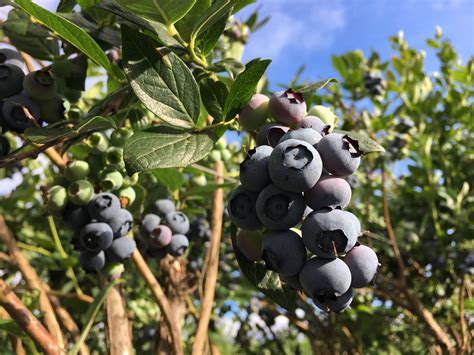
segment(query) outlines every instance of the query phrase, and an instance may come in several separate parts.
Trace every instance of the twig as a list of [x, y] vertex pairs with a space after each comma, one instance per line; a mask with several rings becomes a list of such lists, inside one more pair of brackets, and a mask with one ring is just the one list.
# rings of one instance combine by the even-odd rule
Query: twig
[[135, 250], [134, 254], [132, 255], [132, 259], [137, 269], [145, 280], [161, 310], [164, 319], [170, 330], [174, 351], [174, 355], [182, 355], [183, 351], [178, 329], [174, 321], [174, 316], [170, 304], [163, 291], [163, 290], [145, 261], [139, 251]]
[[[212, 308], [212, 304], [214, 299], [218, 268], [219, 253], [222, 231], [222, 227], [224, 208], [224, 191], [221, 187], [214, 192], [211, 228], [211, 236], [210, 245], [208, 252], [210, 256], [206, 276], [203, 302], [201, 305], [201, 313], [192, 350], [193, 355], [202, 354], [204, 346], [208, 338], [207, 334]], [[223, 184], [224, 164], [221, 160], [216, 163], [216, 184]]]
[[191, 166], [196, 169], [204, 172], [219, 178], [222, 178], [227, 181], [233, 183], [237, 184], [238, 182], [237, 180], [227, 176], [223, 175], [218, 175], [215, 170], [214, 170], [198, 164], [192, 164]]
[[467, 286], [467, 279], [464, 275], [460, 288], [459, 293], [459, 312], [461, 332], [462, 336], [462, 340], [460, 348], [458, 354], [463, 355], [466, 350], [468, 346], [468, 342], [469, 334], [466, 323], [465, 316], [465, 304], [464, 295], [465, 291], [468, 287]]
[[0, 302], [1, 304], [9, 314], [17, 323], [35, 342], [47, 355], [58, 355], [62, 353], [56, 340], [43, 326], [38, 320], [24, 305], [20, 300], [8, 286], [3, 279], [0, 278]]
[[42, 282], [34, 269], [21, 251], [17, 246], [13, 235], [6, 224], [4, 218], [0, 214], [0, 239], [8, 248], [11, 256], [15, 261], [28, 287], [32, 289], [37, 289], [40, 291], [39, 306], [44, 315], [44, 319], [46, 326], [56, 340], [56, 342], [62, 350], [63, 349], [67, 348], [65, 340], [51, 304], [45, 290], [42, 286]]
[[50, 295], [52, 295], [60, 298], [75, 299], [79, 300], [86, 303], [93, 303], [94, 301], [93, 297], [90, 296], [83, 293], [82, 294], [70, 293], [64, 293], [60, 291], [54, 290], [49, 290], [46, 292]]

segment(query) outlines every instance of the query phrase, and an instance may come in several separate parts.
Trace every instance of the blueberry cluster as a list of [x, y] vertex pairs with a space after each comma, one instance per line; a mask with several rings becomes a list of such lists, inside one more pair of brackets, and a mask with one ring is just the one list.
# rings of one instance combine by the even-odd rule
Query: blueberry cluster
[[[0, 51], [0, 124], [2, 131], [6, 131], [10, 130], [19, 133], [23, 133], [27, 127], [41, 126], [43, 122], [50, 123], [58, 122], [64, 118], [65, 109], [62, 98], [58, 95], [56, 82], [52, 74], [49, 70], [43, 69], [29, 73], [25, 76], [23, 70], [24, 64], [20, 54], [14, 50], [3, 48]], [[8, 154], [10, 147], [5, 137], [0, 136], [0, 157]]]
[[385, 90], [386, 86], [386, 83], [382, 76], [383, 75], [379, 72], [366, 72], [363, 77], [364, 85], [369, 94], [373, 96], [378, 96], [382, 95]]
[[177, 210], [174, 202], [169, 199], [159, 199], [154, 204], [155, 213], [146, 214], [143, 218], [141, 224], [140, 233], [147, 242], [148, 246], [147, 251], [148, 255], [152, 257], [160, 258], [168, 254], [177, 257], [182, 256], [186, 251], [189, 246], [189, 240], [186, 234], [190, 229], [190, 223], [188, 217], [182, 212]]
[[[230, 219], [241, 229], [237, 235], [236, 245], [245, 257], [252, 261], [264, 261], [267, 269], [277, 272], [282, 281], [295, 289], [306, 292], [321, 309], [341, 312], [349, 306], [353, 297], [353, 289], [368, 286], [374, 279], [378, 265], [377, 256], [371, 248], [357, 244], [362, 230], [358, 218], [350, 212], [342, 210], [350, 203], [352, 190], [345, 178], [353, 174], [359, 166], [361, 157], [357, 142], [345, 134], [331, 133], [332, 127], [317, 116], [306, 116], [306, 105], [300, 93], [290, 89], [274, 94], [270, 100], [262, 95], [255, 95], [239, 116], [241, 121], [261, 120], [262, 103], [266, 103], [269, 114], [280, 122], [266, 124], [260, 128], [256, 137], [257, 147], [248, 151], [247, 156], [240, 166], [240, 185], [229, 196], [228, 211]], [[302, 222], [301, 232], [295, 228]], [[308, 259], [308, 252], [314, 256]]]

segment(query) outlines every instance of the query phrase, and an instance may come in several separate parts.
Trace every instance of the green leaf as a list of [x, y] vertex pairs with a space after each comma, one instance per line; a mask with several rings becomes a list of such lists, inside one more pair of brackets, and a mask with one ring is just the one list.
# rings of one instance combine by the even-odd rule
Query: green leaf
[[363, 134], [355, 132], [352, 132], [336, 129], [333, 130], [334, 133], [340, 133], [346, 135], [353, 140], [356, 140], [358, 145], [358, 150], [364, 155], [377, 152], [385, 153], [385, 150], [380, 144]]
[[221, 18], [230, 12], [232, 8], [235, 3], [235, 0], [216, 0], [199, 19], [195, 24], [192, 32], [190, 36], [191, 42], [194, 42], [199, 35], [209, 29], [213, 25], [218, 22]]
[[105, 68], [108, 72], [112, 72], [112, 68], [107, 57], [104, 52], [100, 47], [84, 30], [57, 14], [49, 11], [35, 4], [29, 0], [16, 0], [15, 2], [25, 11], [45, 26], [54, 32], [59, 36], [73, 45], [85, 54], [97, 64]]
[[128, 139], [124, 147], [124, 159], [127, 170], [130, 175], [137, 172], [159, 168], [164, 168], [183, 167], [198, 161], [205, 157], [212, 150], [216, 137], [210, 132], [195, 132], [164, 126], [157, 126], [138, 132]]
[[94, 323], [95, 319], [103, 304], [110, 289], [124, 280], [120, 279], [116, 279], [108, 284], [106, 288], [101, 291], [95, 298], [94, 303], [91, 304], [87, 312], [86, 316], [87, 322], [86, 322], [79, 339], [74, 345], [73, 349], [68, 353], [71, 355], [77, 355], [79, 352], [82, 345], [85, 341]]
[[427, 39], [426, 41], [427, 45], [431, 47], [432, 48], [440, 48], [440, 43], [438, 41], [430, 39]]
[[185, 41], [189, 41], [192, 32], [195, 24], [198, 20], [211, 5], [211, 0], [196, 0], [196, 2], [190, 11], [179, 21], [175, 24], [176, 28], [181, 36]]
[[57, 7], [57, 12], [71, 12], [76, 4], [77, 2], [74, 0], [60, 0], [60, 1]]
[[163, 169], [157, 169], [153, 170], [153, 173], [158, 179], [161, 184], [167, 187], [171, 190], [175, 190], [181, 187], [185, 182], [185, 178], [181, 172], [174, 168], [167, 168]]
[[175, 23], [186, 15], [193, 6], [196, 0], [136, 0], [132, 1], [126, 0], [117, 0], [118, 4], [126, 8], [136, 14], [150, 20], [161, 22], [167, 25], [170, 25]]
[[303, 95], [303, 96], [305, 100], [307, 100], [315, 93], [325, 87], [332, 82], [336, 82], [338, 81], [334, 78], [330, 78], [328, 79], [316, 82], [307, 86], [303, 87], [297, 90]]
[[226, 98], [228, 94], [228, 90], [225, 84], [219, 81], [215, 81], [209, 78], [208, 78], [200, 82], [200, 86], [202, 101], [208, 113], [214, 118], [215, 122], [221, 121], [224, 115], [224, 107]]
[[165, 25], [161, 23], [153, 21], [147, 20], [141, 17], [136, 15], [125, 8], [119, 5], [113, 0], [104, 0], [97, 6], [112, 13], [140, 27], [149, 31], [151, 36], [163, 45], [168, 46], [180, 46], [178, 41], [171, 36], [168, 32]]
[[59, 41], [55, 38], [53, 38], [51, 32], [39, 25], [29, 21], [29, 16], [20, 10], [13, 9], [8, 14], [8, 19], [4, 23], [2, 28], [14, 46], [20, 50], [25, 52], [38, 59], [43, 60], [53, 60], [55, 56], [59, 55]]
[[256, 287], [260, 291], [269, 297], [278, 304], [291, 312], [295, 310], [297, 292], [283, 284], [282, 283], [277, 273], [266, 269], [262, 263], [253, 262], [248, 260], [239, 250], [236, 245], [236, 226], [231, 226], [231, 234], [232, 246], [241, 271], [252, 285]]
[[2, 331], [10, 334], [17, 337], [21, 337], [25, 335], [23, 331], [15, 321], [11, 319], [0, 319], [0, 330]]
[[338, 71], [340, 75], [344, 78], [347, 76], [347, 69], [346, 64], [342, 57], [336, 56], [332, 56], [332, 64], [337, 71]]
[[262, 77], [271, 61], [269, 60], [265, 60], [255, 59], [247, 64], [245, 70], [237, 76], [230, 90], [225, 103], [224, 112], [225, 117], [228, 118], [234, 117], [249, 101], [256, 90], [257, 85], [261, 77]]
[[229, 12], [220, 19], [220, 20], [215, 23], [206, 31], [201, 34], [198, 40], [199, 44], [199, 48], [200, 48], [203, 55], [207, 56], [212, 50], [218, 42], [218, 41], [225, 29], [230, 12]]
[[200, 95], [198, 86], [190, 70], [180, 58], [169, 49], [164, 47], [156, 49], [156, 44], [148, 37], [123, 25], [122, 30], [124, 69], [133, 90], [142, 103], [162, 120], [172, 125], [185, 128], [193, 127], [199, 116], [200, 106]]
[[256, 2], [256, 0], [236, 0], [235, 3], [235, 5], [232, 13], [234, 14], [241, 10], [243, 8], [251, 4]]

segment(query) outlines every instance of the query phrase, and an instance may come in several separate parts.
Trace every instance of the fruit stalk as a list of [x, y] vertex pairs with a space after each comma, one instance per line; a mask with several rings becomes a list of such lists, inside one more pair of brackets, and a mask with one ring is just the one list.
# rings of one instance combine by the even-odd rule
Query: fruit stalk
[[[201, 306], [201, 313], [192, 350], [193, 355], [203, 354], [203, 350], [208, 338], [207, 334], [212, 308], [212, 304], [214, 299], [218, 268], [219, 254], [220, 244], [222, 232], [222, 227], [224, 208], [224, 189], [218, 188], [214, 193], [211, 226], [211, 231], [210, 246], [207, 252], [209, 254], [208, 263], [204, 291], [204, 295]], [[216, 161], [216, 183], [221, 185], [224, 181], [223, 179], [224, 171], [224, 163], [221, 161]]]

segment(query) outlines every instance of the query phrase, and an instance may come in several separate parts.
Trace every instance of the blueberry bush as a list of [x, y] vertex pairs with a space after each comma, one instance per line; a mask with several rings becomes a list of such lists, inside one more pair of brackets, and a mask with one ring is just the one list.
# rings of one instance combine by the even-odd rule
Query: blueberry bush
[[[363, 354], [460, 354], [472, 352], [474, 305], [472, 301], [474, 195], [473, 95], [474, 59], [461, 60], [439, 27], [426, 42], [430, 52], [412, 48], [401, 33], [390, 38], [392, 57], [383, 59], [376, 51], [366, 54], [358, 50], [331, 58], [337, 77], [321, 80], [305, 79], [303, 67], [290, 82], [271, 90], [265, 73], [272, 60], [257, 58], [243, 64], [242, 53], [252, 34], [268, 21], [256, 12], [243, 21], [237, 13], [253, 0], [147, 0], [61, 1], [53, 13], [29, 0], [1, 1], [0, 6], [9, 6], [8, 18], [1, 23], [0, 78], [0, 353], [13, 354], [263, 354]], [[425, 69], [425, 56], [437, 57], [438, 71], [429, 72]]]

